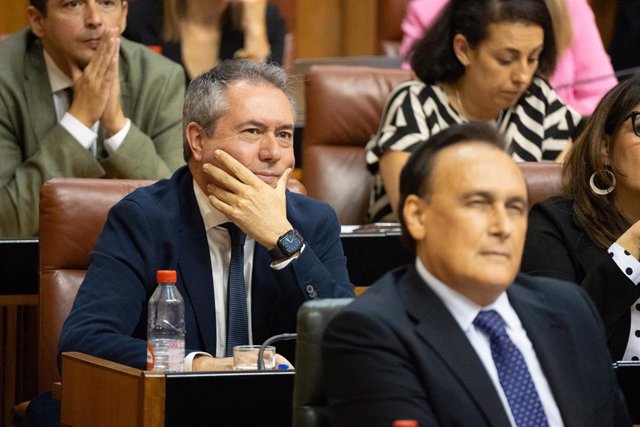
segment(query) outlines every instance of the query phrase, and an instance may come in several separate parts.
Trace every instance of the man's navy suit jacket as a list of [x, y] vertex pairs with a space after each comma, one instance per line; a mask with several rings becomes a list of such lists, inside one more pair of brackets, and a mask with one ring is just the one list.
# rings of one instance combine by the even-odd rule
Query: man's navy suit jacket
[[[325, 334], [323, 352], [325, 383], [333, 426], [390, 426], [395, 419], [417, 419], [421, 426], [511, 426], [497, 392], [479, 357], [459, 325], [444, 304], [424, 282], [417, 272], [414, 264], [407, 269], [393, 272], [378, 281], [362, 296], [336, 315]], [[604, 329], [594, 307], [586, 293], [574, 284], [557, 280], [519, 275], [507, 292], [510, 303], [517, 313], [532, 344], [560, 411], [565, 426], [630, 426], [630, 422], [622, 395], [617, 384], [605, 340]]]
[[[213, 283], [207, 237], [193, 189], [193, 179], [187, 167], [182, 167], [171, 178], [133, 192], [112, 208], [91, 258], [89, 268], [62, 331], [59, 351], [79, 351], [141, 369], [146, 368], [146, 344], [147, 302], [156, 287], [156, 270], [176, 269], [178, 275], [178, 288], [185, 301], [186, 351], [201, 350], [215, 355], [216, 335]], [[274, 334], [296, 331], [296, 311], [304, 301], [314, 298], [353, 296], [353, 287], [349, 281], [340, 236], [340, 227], [334, 211], [327, 205], [304, 196], [287, 192], [287, 218], [306, 240], [306, 247], [301, 256], [280, 271], [270, 268], [271, 261], [266, 248], [256, 243], [251, 284], [251, 307], [253, 342], [259, 344]], [[277, 347], [287, 357], [293, 359], [293, 345]]]

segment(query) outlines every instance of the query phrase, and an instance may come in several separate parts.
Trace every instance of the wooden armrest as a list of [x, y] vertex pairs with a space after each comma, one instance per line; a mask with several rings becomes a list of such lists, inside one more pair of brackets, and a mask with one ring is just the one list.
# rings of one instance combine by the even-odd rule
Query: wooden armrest
[[165, 378], [164, 373], [144, 371], [81, 353], [62, 353], [61, 421], [63, 425], [134, 425], [139, 426], [164, 425]]

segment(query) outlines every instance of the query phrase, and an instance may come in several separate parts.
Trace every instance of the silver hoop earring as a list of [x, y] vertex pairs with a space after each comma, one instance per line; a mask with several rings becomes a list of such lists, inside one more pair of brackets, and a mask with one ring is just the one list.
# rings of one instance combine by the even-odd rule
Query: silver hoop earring
[[[613, 191], [616, 184], [616, 180], [615, 176], [612, 171], [606, 169], [594, 172], [590, 177], [589, 184], [592, 192], [597, 195], [605, 195], [609, 194]], [[611, 184], [608, 188], [604, 189], [597, 187], [595, 183], [595, 178], [596, 174], [601, 172], [606, 173], [610, 178]]]

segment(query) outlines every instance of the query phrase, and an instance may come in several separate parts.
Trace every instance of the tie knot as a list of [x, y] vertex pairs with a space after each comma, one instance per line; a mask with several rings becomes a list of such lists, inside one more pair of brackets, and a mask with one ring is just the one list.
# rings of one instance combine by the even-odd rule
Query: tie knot
[[481, 330], [491, 337], [505, 335], [506, 333], [505, 327], [506, 323], [499, 313], [494, 310], [484, 310], [479, 312], [473, 322], [474, 325]]
[[246, 234], [241, 230], [232, 222], [228, 222], [221, 225], [222, 227], [226, 228], [230, 236], [231, 240], [232, 246], [243, 246], [246, 238]]

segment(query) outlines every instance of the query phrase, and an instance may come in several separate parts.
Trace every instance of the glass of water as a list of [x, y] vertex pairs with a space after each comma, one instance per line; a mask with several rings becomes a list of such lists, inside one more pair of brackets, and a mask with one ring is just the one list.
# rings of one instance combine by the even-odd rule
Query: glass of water
[[[260, 345], [242, 345], [233, 347], [233, 370], [257, 370], [258, 368], [257, 364], [259, 351], [261, 347]], [[265, 369], [275, 369], [276, 353], [275, 346], [267, 346], [263, 354], [264, 365]]]

